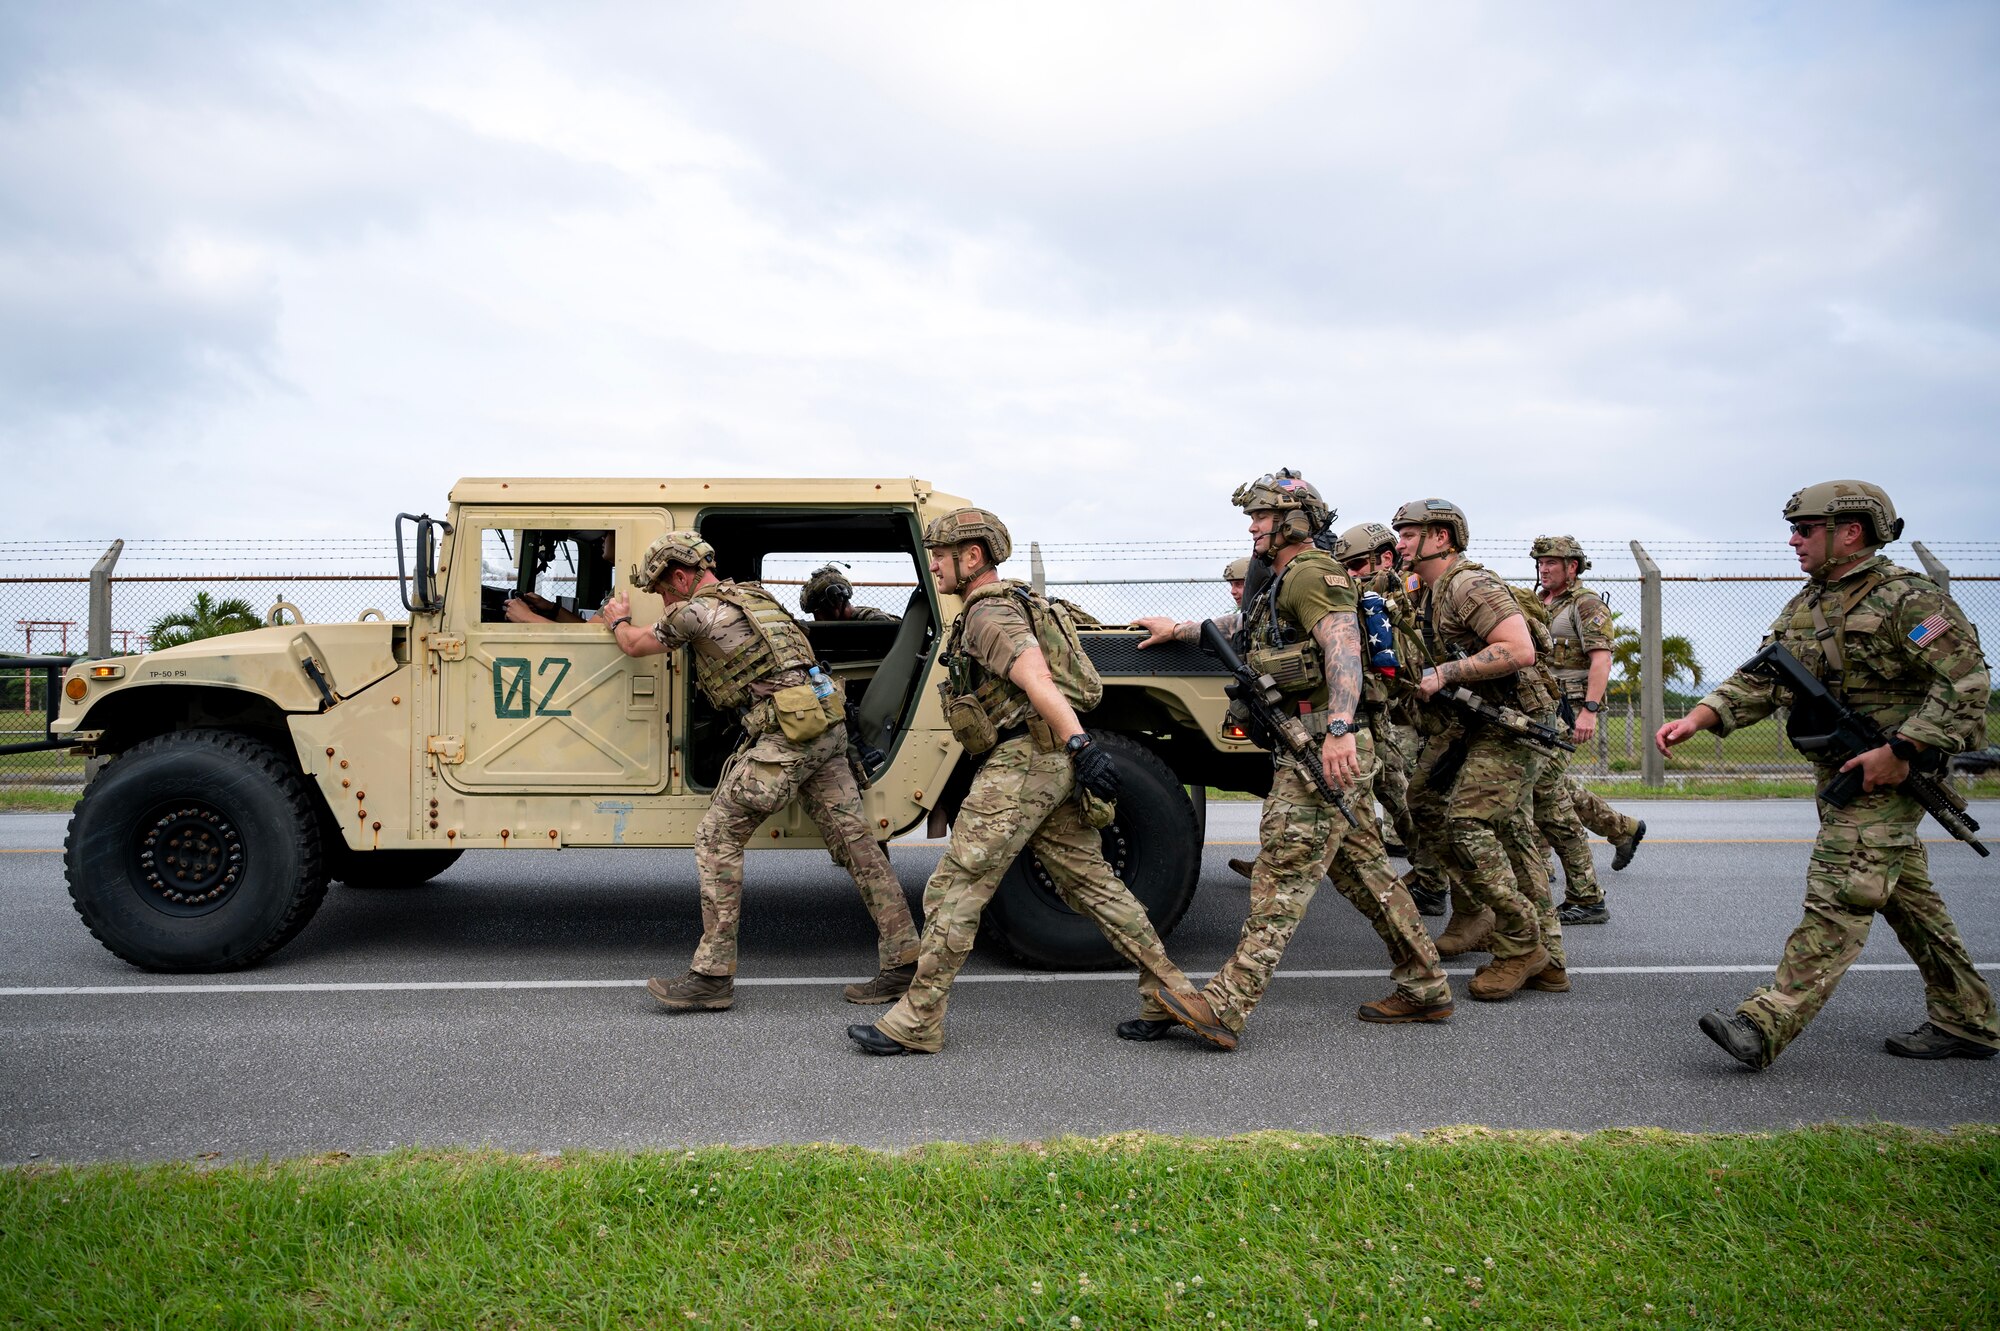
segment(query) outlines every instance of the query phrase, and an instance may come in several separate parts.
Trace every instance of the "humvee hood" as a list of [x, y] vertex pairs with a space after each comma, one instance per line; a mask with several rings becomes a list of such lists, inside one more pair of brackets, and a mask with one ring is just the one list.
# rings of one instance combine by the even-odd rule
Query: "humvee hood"
[[324, 700], [305, 665], [310, 659], [338, 697], [352, 696], [396, 670], [395, 637], [406, 625], [372, 621], [334, 624], [282, 625], [203, 639], [128, 659], [125, 687], [172, 681], [177, 684], [209, 683], [242, 688], [267, 696], [288, 711], [319, 711]]

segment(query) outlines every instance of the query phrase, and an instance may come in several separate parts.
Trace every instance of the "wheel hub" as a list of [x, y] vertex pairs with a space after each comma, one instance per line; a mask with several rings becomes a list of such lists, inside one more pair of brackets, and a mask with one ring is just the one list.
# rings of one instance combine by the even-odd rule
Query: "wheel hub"
[[[1122, 882], [1127, 882], [1126, 872], [1131, 856], [1130, 842], [1120, 823], [1115, 820], [1100, 831], [1102, 853], [1113, 873]], [[1053, 878], [1031, 849], [1027, 857], [1028, 880], [1057, 908], [1072, 914], [1076, 914], [1058, 889]]]
[[241, 883], [244, 867], [241, 834], [223, 813], [204, 803], [189, 800], [162, 810], [140, 829], [135, 855], [141, 878], [160, 906], [172, 913], [197, 913], [215, 906]]

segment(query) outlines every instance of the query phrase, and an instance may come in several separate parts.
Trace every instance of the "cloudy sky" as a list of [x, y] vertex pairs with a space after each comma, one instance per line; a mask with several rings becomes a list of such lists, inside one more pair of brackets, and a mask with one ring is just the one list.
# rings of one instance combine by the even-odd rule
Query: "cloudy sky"
[[1851, 473], [1888, 483], [1919, 537], [1987, 537], [2000, 457], [2000, 8], [1988, 3], [1340, 4], [506, 4], [61, 3], [0, 6], [0, 429], [15, 537], [381, 535], [395, 510], [435, 507], [458, 474], [920, 475], [988, 504], [1043, 541], [1236, 537], [1230, 488], [1273, 465], [1301, 466], [1354, 522], [1424, 493], [1457, 497], [1484, 532], [1778, 539], [1775, 511], [1800, 482]]

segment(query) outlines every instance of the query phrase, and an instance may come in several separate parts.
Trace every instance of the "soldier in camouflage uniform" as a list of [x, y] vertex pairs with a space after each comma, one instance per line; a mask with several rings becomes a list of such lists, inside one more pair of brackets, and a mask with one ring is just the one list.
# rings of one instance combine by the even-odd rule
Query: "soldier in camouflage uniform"
[[900, 623], [900, 617], [878, 608], [854, 603], [852, 584], [838, 565], [829, 563], [814, 571], [802, 587], [799, 601], [801, 610], [818, 621], [850, 621]]
[[[1532, 794], [1543, 756], [1506, 729], [1433, 703], [1410, 797], [1416, 820], [1443, 819], [1452, 866], [1477, 915], [1468, 921], [1455, 915], [1446, 933], [1489, 931], [1485, 942], [1494, 959], [1477, 972], [1467, 991], [1476, 999], [1501, 1002], [1525, 986], [1547, 992], [1569, 991], [1560, 926], [1549, 892], [1546, 853], [1532, 822]], [[1537, 659], [1536, 633], [1510, 587], [1496, 575], [1463, 557], [1470, 529], [1462, 509], [1442, 499], [1423, 499], [1402, 505], [1393, 520], [1405, 566], [1415, 574], [1421, 588], [1416, 609], [1426, 653], [1438, 665], [1424, 674], [1418, 693], [1428, 700], [1446, 686], [1464, 686], [1493, 706], [1513, 709], [1536, 721], [1552, 722], [1557, 708], [1553, 680]]]
[[1168, 958], [1144, 908], [1106, 864], [1097, 827], [1086, 820], [1086, 803], [1116, 800], [1120, 775], [1109, 753], [1085, 734], [1074, 705], [1095, 703], [1090, 689], [1102, 690], [1074, 634], [1068, 611], [1036, 596], [1023, 583], [1000, 580], [995, 567], [1011, 553], [1011, 539], [999, 518], [980, 508], [959, 508], [930, 522], [923, 537], [939, 592], [963, 597], [963, 609], [951, 628], [945, 653], [950, 677], [941, 684], [953, 730], [978, 765], [952, 828], [950, 845], [926, 887], [924, 932], [914, 980], [906, 994], [875, 1025], [849, 1025], [846, 1034], [873, 1055], [941, 1050], [948, 991], [973, 947], [982, 912], [1014, 860], [1029, 846], [1071, 908], [1092, 918], [1118, 952], [1139, 967], [1142, 1004], [1162, 989], [1181, 991], [1194, 1005], [1202, 1002], [1187, 979]]
[[[1364, 1022], [1393, 1023], [1442, 1021], [1454, 1011], [1449, 984], [1410, 896], [1390, 870], [1375, 820], [1365, 815], [1352, 827], [1290, 756], [1274, 753], [1275, 772], [1260, 822], [1260, 849], [1252, 869], [1251, 906], [1237, 949], [1203, 990], [1207, 1014], [1170, 992], [1158, 996], [1164, 1013], [1222, 1048], [1233, 1047], [1325, 875], [1368, 918], [1389, 951], [1395, 991], [1360, 1007], [1355, 1015]], [[1316, 489], [1288, 469], [1241, 486], [1233, 501], [1250, 516], [1256, 556], [1273, 574], [1244, 611], [1247, 666], [1279, 681], [1286, 710], [1296, 709], [1311, 732], [1325, 736], [1315, 759], [1332, 782], [1354, 793], [1364, 811], [1378, 763], [1363, 704], [1365, 663], [1359, 600], [1354, 583], [1312, 539], [1332, 516]], [[1139, 645], [1198, 640], [1200, 622], [1180, 623], [1161, 617], [1134, 621], [1150, 635]], [[1154, 1039], [1165, 1026], [1149, 1012], [1118, 1031], [1128, 1039]]]
[[[1396, 700], [1385, 677], [1371, 670], [1365, 681], [1363, 707], [1379, 761], [1377, 796], [1396, 835], [1397, 847], [1390, 848], [1390, 854], [1413, 854], [1418, 839], [1407, 808], [1409, 740], [1397, 714]], [[1362, 523], [1345, 531], [1335, 543], [1332, 552], [1363, 592], [1372, 592], [1383, 599], [1390, 625], [1407, 616], [1407, 594], [1396, 566], [1396, 534], [1381, 523]], [[1394, 644], [1369, 644], [1377, 648]]]
[[[1600, 597], [1577, 581], [1591, 563], [1578, 542], [1568, 535], [1536, 538], [1530, 552], [1537, 565], [1540, 598], [1547, 609], [1553, 648], [1548, 663], [1562, 692], [1561, 714], [1578, 746], [1587, 746], [1595, 737], [1611, 668], [1613, 638], [1612, 615]], [[1565, 925], [1607, 923], [1609, 915], [1596, 874], [1586, 830], [1598, 832], [1614, 845], [1614, 872], [1627, 866], [1646, 830], [1643, 822], [1619, 813], [1568, 775], [1567, 754], [1559, 751], [1547, 760], [1535, 792], [1535, 821], [1563, 864], [1566, 890], [1559, 916]]]
[[600, 616], [628, 657], [664, 654], [684, 646], [691, 650], [697, 685], [716, 707], [739, 714], [746, 739], [726, 765], [695, 835], [704, 933], [687, 974], [675, 980], [649, 979], [647, 989], [664, 1007], [679, 1011], [727, 1009], [733, 1002], [745, 846], [759, 824], [798, 797], [821, 831], [836, 862], [848, 869], [878, 930], [878, 975], [871, 981], [847, 986], [843, 995], [852, 1003], [887, 1003], [901, 994], [913, 975], [918, 941], [908, 905], [881, 845], [867, 829], [856, 780], [846, 758], [847, 736], [838, 693], [820, 702], [807, 675], [817, 661], [802, 629], [762, 587], [716, 578], [713, 549], [695, 532], [671, 532], [650, 546], [635, 580], [664, 599], [667, 611], [658, 623], [646, 629], [633, 624], [628, 596], [609, 600]]
[[[1990, 680], [1975, 629], [1952, 599], [1930, 579], [1887, 561], [1877, 548], [1900, 537], [1903, 526], [1884, 490], [1865, 482], [1846, 480], [1811, 485], [1793, 495], [1783, 511], [1807, 585], [1782, 610], [1764, 642], [1780, 642], [1837, 697], [1891, 734], [1891, 742], [1840, 764], [1817, 762], [1820, 783], [1858, 767], [1866, 792], [1844, 808], [1819, 803], [1820, 827], [1807, 872], [1804, 918], [1788, 940], [1775, 977], [1732, 1011], [1711, 1011], [1698, 1024], [1718, 1045], [1753, 1069], [1768, 1066], [1817, 1014], [1862, 948], [1876, 913], [1884, 916], [1923, 976], [1928, 1020], [1908, 1034], [1887, 1038], [1888, 1052], [1909, 1058], [1991, 1058], [2000, 1046], [2000, 1015], [1929, 875], [1926, 849], [1918, 835], [1922, 806], [1897, 788], [1916, 764], [1930, 769], [1983, 736]], [[1794, 703], [1789, 688], [1739, 671], [1708, 695], [1685, 717], [1662, 726], [1655, 739], [1662, 753], [1705, 729], [1728, 734]]]
[[1232, 599], [1240, 609], [1244, 594], [1245, 583], [1248, 576], [1251, 561], [1247, 556], [1228, 562], [1223, 573], [1223, 579], [1229, 588]]

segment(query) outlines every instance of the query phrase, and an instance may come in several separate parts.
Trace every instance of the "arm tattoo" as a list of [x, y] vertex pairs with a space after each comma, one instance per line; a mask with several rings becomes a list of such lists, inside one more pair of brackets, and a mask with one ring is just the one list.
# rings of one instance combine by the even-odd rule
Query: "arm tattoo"
[[1507, 644], [1498, 642], [1490, 644], [1468, 658], [1444, 663], [1438, 670], [1447, 683], [1460, 683], [1500, 678], [1518, 671], [1522, 667]]
[[[1174, 636], [1177, 641], [1190, 644], [1199, 643], [1203, 621], [1188, 621], [1177, 624]], [[1235, 633], [1240, 629], [1243, 617], [1241, 611], [1235, 611], [1213, 617], [1213, 621], [1221, 633], [1226, 637]]]
[[1359, 625], [1353, 614], [1330, 613], [1322, 617], [1313, 630], [1313, 635], [1321, 649], [1328, 689], [1328, 711], [1332, 717], [1353, 720], [1360, 698], [1362, 678]]

